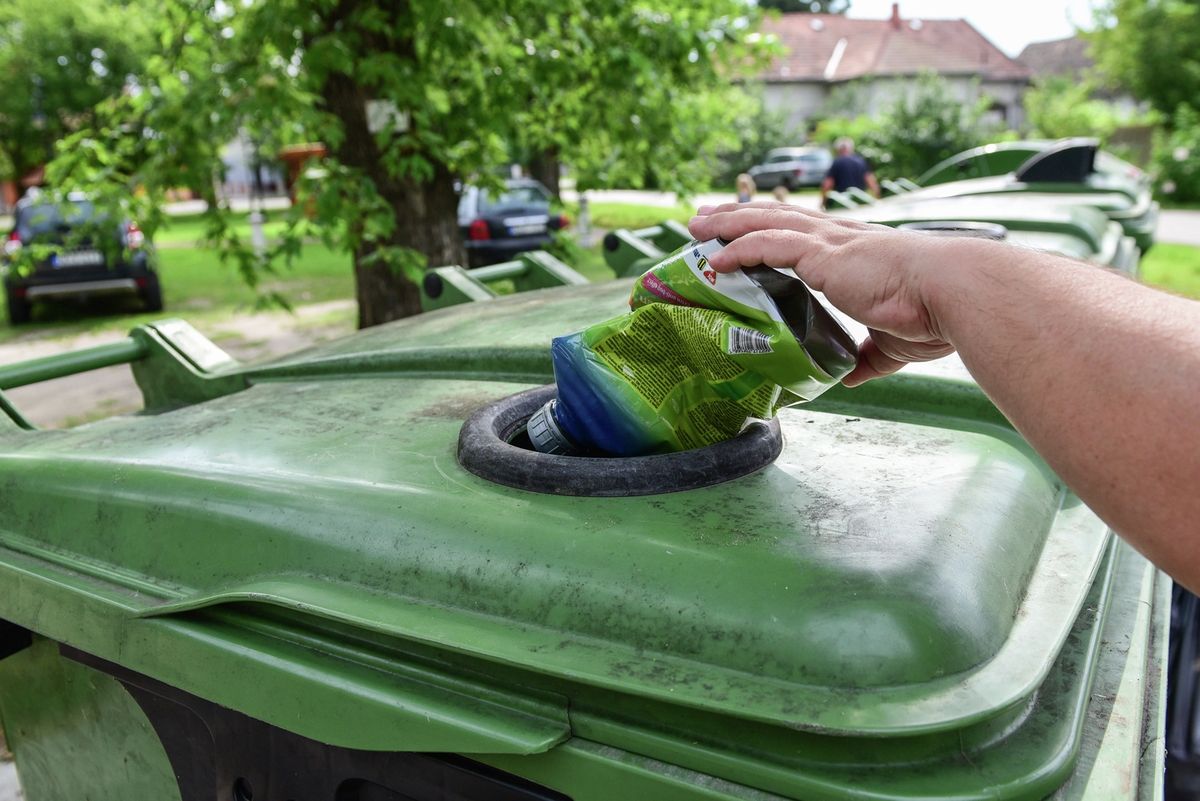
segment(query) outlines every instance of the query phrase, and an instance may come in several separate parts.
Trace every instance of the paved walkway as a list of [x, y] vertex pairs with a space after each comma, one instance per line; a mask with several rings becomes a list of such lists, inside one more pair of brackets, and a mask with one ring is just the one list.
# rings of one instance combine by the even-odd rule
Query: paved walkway
[[1161, 213], [1156, 237], [1159, 242], [1200, 246], [1200, 211], [1192, 210], [1166, 210]]
[[4, 761], [0, 763], [0, 801], [22, 801], [23, 797], [17, 777], [14, 763], [10, 761]]

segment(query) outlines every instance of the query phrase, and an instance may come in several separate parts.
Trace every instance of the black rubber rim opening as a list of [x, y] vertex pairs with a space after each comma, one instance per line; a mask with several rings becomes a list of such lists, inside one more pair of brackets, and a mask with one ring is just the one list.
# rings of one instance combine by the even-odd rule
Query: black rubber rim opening
[[782, 437], [778, 419], [752, 423], [734, 439], [686, 452], [627, 458], [595, 458], [544, 454], [516, 445], [528, 417], [557, 394], [555, 385], [549, 385], [513, 395], [478, 410], [463, 424], [458, 443], [458, 460], [466, 470], [484, 479], [510, 487], [545, 494], [602, 497], [626, 497], [668, 493], [696, 489], [723, 483], [753, 473], [775, 461], [782, 449]]

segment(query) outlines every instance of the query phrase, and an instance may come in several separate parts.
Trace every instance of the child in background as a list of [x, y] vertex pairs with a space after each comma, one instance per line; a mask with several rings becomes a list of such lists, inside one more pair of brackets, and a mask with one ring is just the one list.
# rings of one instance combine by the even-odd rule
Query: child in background
[[747, 173], [743, 173], [738, 175], [736, 180], [737, 202], [742, 203], [747, 203], [751, 201], [755, 192], [756, 188], [753, 178]]

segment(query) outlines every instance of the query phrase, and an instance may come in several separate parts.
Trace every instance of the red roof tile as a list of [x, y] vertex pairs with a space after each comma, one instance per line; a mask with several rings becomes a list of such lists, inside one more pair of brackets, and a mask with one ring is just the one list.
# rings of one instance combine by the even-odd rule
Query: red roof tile
[[988, 80], [1029, 80], [1030, 68], [1008, 57], [965, 20], [922, 20], [912, 19], [876, 20], [856, 19], [834, 14], [796, 14], [781, 14], [763, 21], [763, 33], [775, 35], [788, 53], [775, 60], [761, 77], [768, 82], [806, 81], [844, 81], [871, 75], [910, 75], [931, 71], [944, 75], [975, 75]]

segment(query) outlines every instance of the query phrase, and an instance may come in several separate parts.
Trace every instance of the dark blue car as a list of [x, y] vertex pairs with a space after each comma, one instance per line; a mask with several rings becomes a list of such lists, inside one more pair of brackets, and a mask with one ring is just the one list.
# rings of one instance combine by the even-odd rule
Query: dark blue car
[[9, 318], [13, 325], [28, 322], [34, 302], [87, 298], [100, 295], [128, 294], [139, 297], [147, 311], [160, 311], [163, 307], [161, 287], [142, 233], [135, 223], [128, 221], [114, 222], [98, 215], [93, 203], [83, 196], [72, 194], [65, 203], [55, 203], [38, 196], [28, 196], [17, 203], [14, 215], [14, 227], [4, 240], [3, 253], [4, 284]]
[[551, 194], [544, 185], [534, 179], [508, 179], [502, 193], [495, 197], [488, 190], [468, 185], [462, 189], [458, 211], [459, 226], [465, 241], [470, 268], [510, 260], [521, 253], [546, 247], [552, 240], [552, 232], [565, 228], [570, 223], [566, 217], [551, 211]]

